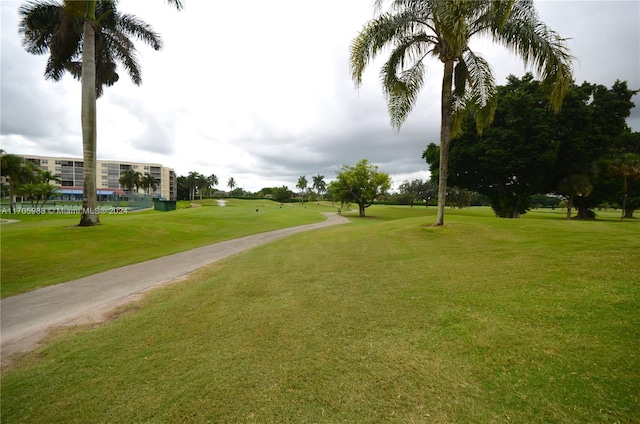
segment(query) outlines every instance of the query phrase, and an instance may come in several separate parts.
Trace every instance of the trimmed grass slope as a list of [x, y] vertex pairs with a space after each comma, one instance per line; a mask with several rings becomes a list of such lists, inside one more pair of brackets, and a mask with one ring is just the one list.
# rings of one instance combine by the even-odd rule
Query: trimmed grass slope
[[2, 422], [57, 423], [92, 422], [187, 422], [194, 423], [281, 422], [356, 423], [615, 422], [634, 423], [640, 416], [640, 228], [636, 222], [569, 222], [534, 213], [521, 220], [498, 220], [483, 210], [448, 212], [448, 227], [432, 228], [435, 212], [373, 207], [369, 218], [345, 225], [292, 236], [202, 269], [185, 281], [152, 292], [141, 302], [121, 310], [121, 315], [111, 323], [54, 337], [47, 346], [2, 373]]
[[226, 240], [287, 227], [319, 222], [325, 219], [318, 211], [334, 211], [329, 207], [310, 207], [288, 206], [280, 208], [278, 203], [267, 200], [263, 201], [230, 199], [225, 207], [218, 207], [216, 201], [205, 200], [202, 207], [178, 210], [169, 212], [145, 211], [120, 215], [102, 214], [101, 225], [94, 227], [77, 227], [79, 215], [18, 215], [21, 222], [13, 224], [3, 224], [1, 234], [1, 295], [4, 297], [57, 283], [68, 281], [118, 267], [159, 257]]

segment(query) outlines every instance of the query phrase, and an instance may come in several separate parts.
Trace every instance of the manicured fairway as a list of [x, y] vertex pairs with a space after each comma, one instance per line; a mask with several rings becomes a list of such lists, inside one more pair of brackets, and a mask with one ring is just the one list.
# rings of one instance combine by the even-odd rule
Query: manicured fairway
[[551, 423], [640, 422], [640, 222], [608, 220], [581, 222], [563, 220], [563, 211], [535, 211], [518, 220], [498, 220], [486, 209], [447, 211], [445, 227], [433, 228], [435, 209], [371, 207], [368, 219], [356, 219], [350, 224], [292, 236], [204, 268], [189, 279], [151, 292], [144, 301], [119, 310], [112, 322], [57, 335], [43, 348], [2, 371], [2, 423], [169, 422], [209, 423], [274, 422], [427, 423], [547, 422]]
[[[267, 200], [255, 201], [230, 199], [223, 208], [214, 200], [204, 201], [202, 207], [165, 212], [147, 211], [118, 215], [102, 214], [100, 226], [88, 228], [76, 226], [79, 220], [79, 215], [48, 214], [44, 216], [17, 215], [21, 222], [14, 224], [3, 224], [1, 234], [1, 293], [2, 297], [77, 278], [113, 268], [178, 252], [220, 241], [281, 228], [317, 222], [326, 219], [317, 211], [334, 211], [331, 207], [313, 205], [306, 208], [290, 205], [280, 208], [278, 203]], [[12, 218], [17, 216], [3, 215]]]

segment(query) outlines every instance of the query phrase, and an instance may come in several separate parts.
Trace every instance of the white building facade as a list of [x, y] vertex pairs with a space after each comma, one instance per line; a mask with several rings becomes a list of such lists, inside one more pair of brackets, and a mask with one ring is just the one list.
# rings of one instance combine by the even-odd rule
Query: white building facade
[[[143, 176], [148, 173], [155, 179], [158, 188], [150, 193], [154, 197], [166, 200], [176, 200], [177, 194], [177, 182], [174, 170], [157, 163], [151, 163], [103, 160], [97, 160], [96, 167], [96, 177], [98, 192], [107, 192], [120, 191], [124, 188], [118, 183], [123, 171], [131, 170], [139, 172]], [[15, 154], [25, 160], [33, 163], [40, 168], [48, 171], [60, 178], [60, 182], [51, 182], [52, 184], [59, 185], [61, 192], [70, 191], [76, 192], [83, 189], [84, 162], [82, 158], [55, 157]], [[138, 189], [137, 193], [143, 193], [143, 189]]]

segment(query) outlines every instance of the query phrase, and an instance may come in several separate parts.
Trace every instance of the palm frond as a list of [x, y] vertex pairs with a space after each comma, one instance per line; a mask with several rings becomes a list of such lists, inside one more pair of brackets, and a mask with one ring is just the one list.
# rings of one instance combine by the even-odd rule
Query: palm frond
[[[413, 66], [401, 72], [398, 77], [392, 78], [388, 75], [380, 76], [387, 80], [383, 86], [387, 97], [388, 112], [390, 116], [392, 126], [398, 130], [414, 106], [421, 88], [424, 82], [424, 66], [422, 61], [416, 61]], [[388, 66], [384, 65], [383, 70]]]
[[486, 106], [490, 98], [494, 96], [496, 92], [496, 87], [492, 69], [490, 64], [482, 57], [469, 49], [463, 53], [463, 58], [468, 74], [468, 80], [472, 96], [481, 108]]
[[404, 38], [412, 35], [415, 31], [420, 29], [421, 23], [416, 20], [416, 16], [409, 11], [394, 15], [388, 14], [383, 14], [377, 18], [370, 21], [365, 25], [360, 33], [352, 42], [350, 49], [350, 68], [353, 80], [358, 87], [362, 81], [362, 75], [366, 67], [384, 47]]
[[483, 58], [467, 48], [455, 69], [454, 80], [455, 85], [453, 107], [454, 112], [451, 131], [452, 137], [461, 135], [464, 121], [468, 113], [472, 113], [476, 119], [476, 128], [480, 134], [485, 128], [490, 125], [493, 119], [497, 103], [495, 80], [490, 64]]
[[142, 83], [141, 70], [137, 57], [137, 51], [132, 41], [124, 34], [118, 31], [110, 31], [103, 34], [105, 45], [105, 52], [109, 52], [110, 55], [109, 60], [114, 63], [120, 62], [129, 75], [134, 84], [139, 85]]
[[517, 0], [512, 9], [512, 13], [502, 29], [496, 28], [493, 33], [494, 40], [520, 56], [524, 61], [526, 66], [530, 66], [536, 71], [544, 86], [550, 90], [550, 98], [553, 109], [557, 112], [560, 108], [562, 101], [572, 82], [572, 74], [571, 63], [573, 58], [566, 44], [566, 39], [562, 38], [538, 19], [532, 0]]
[[60, 2], [53, 0], [43, 1], [29, 1], [19, 7], [18, 12], [20, 19], [18, 26], [18, 32], [23, 35], [22, 44], [26, 51], [33, 54], [45, 54], [49, 52], [49, 42], [57, 27], [62, 10], [62, 6]]
[[182, 10], [184, 6], [181, 0], [167, 0], [167, 4], [168, 3], [175, 6], [178, 11]]
[[149, 24], [132, 15], [124, 14], [118, 16], [118, 27], [125, 34], [136, 37], [138, 40], [142, 41], [150, 46], [155, 50], [160, 50], [162, 47], [162, 42], [161, 37], [158, 33], [154, 32], [152, 28]]

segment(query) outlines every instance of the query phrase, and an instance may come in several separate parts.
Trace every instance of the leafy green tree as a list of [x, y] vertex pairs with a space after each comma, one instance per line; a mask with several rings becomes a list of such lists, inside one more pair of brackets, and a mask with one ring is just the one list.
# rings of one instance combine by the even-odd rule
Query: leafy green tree
[[235, 188], [235, 189], [230, 192], [231, 196], [234, 197], [238, 198], [243, 197], [248, 194], [243, 190], [245, 189], [238, 187]]
[[11, 154], [6, 154], [3, 150], [0, 158], [1, 168], [0, 166], [1, 175], [7, 178], [10, 202], [10, 213], [15, 213], [15, 198], [18, 193], [20, 186], [28, 181], [33, 174], [33, 171], [26, 169], [21, 157]]
[[269, 198], [273, 198], [274, 196], [274, 191], [277, 189], [273, 187], [263, 187], [258, 193], [258, 197], [262, 198], [264, 197]]
[[571, 82], [570, 55], [563, 39], [539, 20], [532, 0], [393, 0], [389, 12], [380, 12], [385, 0], [375, 0], [378, 16], [366, 24], [351, 44], [350, 65], [353, 80], [360, 86], [365, 68], [386, 46], [393, 46], [389, 58], [381, 69], [380, 76], [385, 94], [392, 126], [399, 128], [413, 107], [424, 82], [424, 60], [431, 55], [440, 60], [444, 67], [441, 100], [441, 117], [438, 206], [437, 225], [444, 225], [444, 209], [447, 186], [449, 145], [451, 137], [460, 133], [465, 110], [474, 112], [479, 131], [490, 124], [495, 106], [495, 83], [491, 68], [486, 60], [469, 48], [471, 39], [490, 38], [521, 56], [526, 64], [532, 65], [550, 90], [551, 102], [555, 110], [559, 110], [566, 91]]
[[448, 189], [447, 198], [450, 202], [450, 207], [452, 208], [456, 207], [459, 209], [470, 207], [473, 193], [470, 191], [461, 187], [453, 186]]
[[[593, 191], [593, 186], [592, 182], [593, 178], [584, 174], [571, 174], [563, 178], [557, 185], [556, 192], [566, 197], [567, 199], [567, 219], [571, 219], [572, 212], [574, 205], [574, 199], [578, 197], [588, 197]], [[584, 215], [582, 219], [587, 218]]]
[[47, 182], [47, 183], [30, 182], [22, 185], [17, 189], [17, 193], [30, 201], [32, 207], [35, 208], [43, 207], [49, 199], [58, 192], [58, 187]]
[[176, 196], [178, 200], [190, 200], [191, 191], [189, 185], [188, 178], [184, 176], [178, 176], [176, 179], [176, 183], [177, 187], [176, 192]]
[[[88, 0], [82, 1], [66, 0], [62, 2], [41, 0], [27, 2], [18, 10], [21, 17], [19, 27], [25, 49], [32, 54], [50, 54], [45, 71], [45, 77], [59, 81], [67, 70], [76, 78], [81, 80], [82, 101], [81, 114], [84, 165], [83, 210], [79, 226], [92, 226], [100, 223], [97, 208], [96, 153], [97, 149], [96, 108], [96, 99], [101, 95], [104, 85], [110, 86], [118, 81], [117, 62], [121, 63], [135, 84], [141, 84], [140, 67], [136, 59], [136, 50], [131, 38], [147, 43], [157, 51], [161, 48], [160, 38], [149, 25], [134, 16], [119, 13], [116, 0]], [[181, 0], [168, 0], [180, 10], [182, 6]]]
[[300, 202], [304, 204], [304, 194], [306, 189], [308, 185], [308, 180], [307, 182], [306, 176], [300, 176], [296, 185], [296, 186], [300, 191]]
[[132, 169], [127, 169], [121, 173], [119, 180], [120, 185], [124, 188], [130, 193], [132, 193], [138, 189], [141, 185], [141, 177], [142, 177], [141, 173]]
[[633, 218], [633, 214], [636, 209], [640, 209], [640, 179], [633, 176], [634, 172], [630, 173], [627, 179], [626, 192], [626, 197], [624, 191], [624, 180], [621, 184], [621, 175], [611, 168], [612, 163], [622, 156], [631, 155], [630, 160], [635, 155], [640, 156], [640, 132], [633, 132], [629, 129], [616, 139], [609, 156], [601, 163], [603, 170], [602, 175], [594, 188], [597, 199], [600, 203], [622, 204], [621, 200], [624, 198], [624, 218], [627, 219]]
[[424, 181], [421, 179], [415, 179], [411, 181], [405, 180], [399, 187], [400, 194], [404, 196], [410, 206], [413, 207], [416, 199], [421, 199], [427, 208], [429, 200], [437, 195], [437, 186], [428, 181]]
[[322, 193], [326, 192], [326, 187], [327, 189], [326, 183], [324, 180], [325, 176], [319, 174], [317, 175], [312, 177], [313, 181], [313, 185], [312, 186], [315, 191], [316, 189], [318, 204], [322, 195]]
[[[453, 199], [456, 186], [485, 194], [491, 199], [491, 205], [498, 217], [517, 218], [529, 209], [529, 196], [551, 189], [560, 142], [555, 136], [557, 115], [550, 113], [546, 105], [546, 96], [537, 80], [529, 73], [521, 79], [509, 75], [507, 85], [497, 87], [498, 101], [492, 126], [481, 133], [476, 131], [472, 116], [468, 116], [464, 133], [452, 140], [450, 148], [449, 165], [450, 169], [449, 180], [452, 186], [449, 190], [449, 198]], [[439, 158], [436, 145], [430, 144], [422, 155], [430, 162], [431, 170], [437, 167]], [[567, 97], [561, 113], [565, 113], [567, 106]]]
[[388, 174], [378, 171], [378, 167], [369, 163], [367, 159], [363, 159], [354, 166], [343, 165], [340, 171], [337, 172], [336, 180], [332, 181], [329, 186], [333, 197], [343, 203], [357, 203], [359, 207], [359, 217], [365, 217], [365, 209], [372, 205], [376, 198], [386, 193], [391, 188], [391, 180]]
[[605, 177], [606, 171], [601, 165], [601, 161], [612, 155], [616, 149], [615, 145], [617, 140], [629, 131], [626, 120], [635, 104], [630, 100], [639, 90], [630, 90], [626, 82], [616, 81], [611, 88], [599, 85], [585, 83], [571, 90], [578, 92], [578, 105], [571, 105], [567, 112], [574, 111], [571, 116], [564, 115], [572, 124], [557, 127], [557, 136], [564, 141], [557, 160], [562, 166], [559, 181], [575, 176], [581, 176], [582, 181], [589, 182], [583, 186], [590, 189], [574, 196], [573, 202], [577, 208], [576, 219], [589, 219], [595, 217], [593, 209], [601, 200], [600, 193], [597, 189], [598, 181]]
[[610, 174], [618, 177], [622, 179], [622, 213], [621, 220], [623, 221], [626, 215], [628, 215], [627, 201], [628, 193], [628, 186], [629, 180], [640, 180], [640, 154], [634, 153], [625, 153], [613, 159], [608, 165]]
[[286, 203], [290, 202], [290, 201], [293, 196], [293, 192], [287, 187], [283, 185], [282, 187], [272, 189], [273, 198], [280, 203]]
[[149, 195], [158, 188], [158, 184], [156, 179], [149, 173], [145, 173], [140, 179], [140, 187], [148, 193]]
[[2, 150], [1, 155], [1, 172], [3, 176], [7, 177], [9, 185], [10, 207], [11, 214], [15, 211], [15, 196], [19, 195], [30, 201], [32, 207], [37, 208], [45, 205], [48, 199], [52, 197], [58, 190], [58, 187], [49, 182], [54, 181], [60, 182], [60, 178], [49, 171], [38, 167], [31, 162], [25, 161], [19, 156], [6, 154]]
[[[498, 88], [499, 101], [492, 126], [481, 134], [476, 131], [472, 117], [468, 115], [464, 133], [452, 140], [450, 148], [450, 183], [489, 196], [494, 211], [498, 217], [517, 218], [529, 209], [531, 195], [538, 193], [556, 193], [567, 197], [569, 217], [575, 200], [584, 210], [578, 213], [578, 218], [587, 218], [594, 215], [587, 213], [586, 200], [591, 201], [594, 183], [599, 176], [597, 162], [607, 155], [619, 131], [625, 128], [624, 117], [629, 109], [629, 92], [614, 84], [616, 95], [611, 95], [605, 87], [584, 83], [579, 86], [573, 85], [565, 97], [562, 111], [556, 114], [547, 109], [545, 87], [528, 73], [520, 79], [510, 75], [507, 85]], [[423, 154], [433, 173], [438, 165], [438, 146], [431, 143]], [[611, 113], [602, 114], [603, 109]]]

